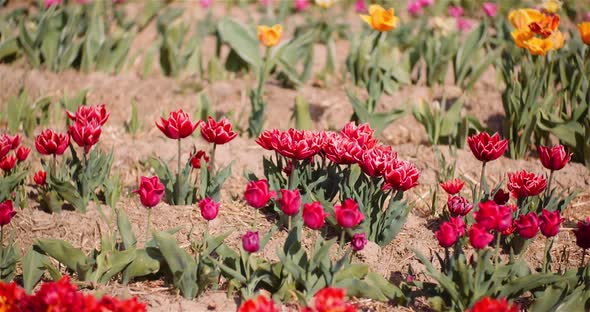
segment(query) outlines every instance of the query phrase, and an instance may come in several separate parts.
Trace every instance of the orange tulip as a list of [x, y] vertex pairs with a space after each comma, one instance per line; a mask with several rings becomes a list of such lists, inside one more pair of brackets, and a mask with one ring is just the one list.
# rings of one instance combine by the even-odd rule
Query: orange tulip
[[588, 45], [590, 45], [590, 22], [584, 22], [582, 23], [577, 25], [581, 37], [583, 42]]
[[382, 7], [378, 5], [371, 5], [369, 8], [369, 15], [359, 15], [363, 20], [375, 30], [382, 32], [388, 31], [394, 29], [397, 25], [399, 18], [395, 16], [395, 12], [393, 8], [387, 10]]
[[524, 48], [524, 42], [525, 42], [530, 39], [533, 38], [533, 33], [530, 31], [517, 29], [512, 32], [512, 37], [516, 44], [519, 48]]
[[543, 39], [535, 37], [533, 37], [523, 43], [525, 48], [532, 54], [535, 55], [540, 55], [544, 56], [549, 51], [553, 49], [554, 49], [553, 41], [549, 38]]
[[282, 35], [282, 26], [277, 24], [271, 27], [265, 25], [261, 25], [257, 27], [258, 39], [263, 45], [267, 47], [271, 47], [277, 45]]
[[535, 22], [540, 22], [544, 18], [544, 14], [538, 10], [532, 9], [517, 9], [519, 10], [514, 10], [509, 13], [509, 20], [513, 26], [517, 29], [528, 29], [529, 25]]

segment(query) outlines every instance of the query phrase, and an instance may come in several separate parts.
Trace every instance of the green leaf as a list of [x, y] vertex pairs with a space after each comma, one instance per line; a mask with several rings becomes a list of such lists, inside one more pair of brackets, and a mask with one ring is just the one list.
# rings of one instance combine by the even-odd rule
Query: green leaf
[[36, 246], [47, 255], [55, 259], [59, 262], [63, 264], [69, 269], [73, 271], [77, 271], [80, 266], [88, 265], [88, 259], [81, 249], [75, 248], [70, 244], [64, 241], [57, 239], [38, 239], [34, 241], [34, 246]]
[[157, 248], [151, 247], [144, 248], [135, 250], [135, 257], [133, 261], [127, 266], [123, 272], [123, 284], [126, 284], [130, 281], [135, 278], [157, 273], [160, 269], [160, 262], [163, 260], [160, 252]]
[[124, 245], [125, 249], [131, 249], [135, 247], [137, 241], [132, 229], [131, 225], [128, 219], [127, 215], [123, 209], [119, 209], [117, 215], [117, 224], [120, 235]]
[[224, 42], [228, 43], [231, 48], [244, 60], [254, 67], [254, 71], [257, 72], [262, 65], [262, 59], [259, 50], [259, 43], [256, 37], [241, 24], [228, 18], [222, 18], [218, 25], [218, 30], [221, 37]]
[[40, 280], [44, 272], [47, 265], [51, 265], [47, 256], [41, 253], [36, 250], [31, 246], [28, 250], [23, 258], [22, 262], [23, 274], [23, 285], [27, 293], [31, 294], [34, 288]]
[[195, 297], [198, 290], [197, 279], [197, 267], [196, 263], [188, 253], [179, 247], [175, 238], [170, 234], [163, 232], [155, 232], [154, 237], [167, 264], [173, 276], [174, 285], [179, 288], [183, 295], [187, 299], [191, 299]]

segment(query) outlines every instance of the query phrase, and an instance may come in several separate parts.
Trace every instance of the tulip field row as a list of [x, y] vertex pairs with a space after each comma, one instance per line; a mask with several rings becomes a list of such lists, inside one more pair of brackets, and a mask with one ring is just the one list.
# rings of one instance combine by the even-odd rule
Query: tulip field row
[[140, 1], [50, 0], [0, 2], [0, 311], [202, 311], [279, 312], [426, 311], [511, 312], [590, 311], [590, 114], [590, 4], [579, 1], [331, 0]]

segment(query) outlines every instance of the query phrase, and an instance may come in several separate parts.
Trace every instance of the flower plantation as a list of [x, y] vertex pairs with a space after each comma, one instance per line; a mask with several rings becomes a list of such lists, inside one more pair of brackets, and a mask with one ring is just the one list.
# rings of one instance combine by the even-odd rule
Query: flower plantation
[[0, 311], [408, 311], [588, 311], [590, 307], [590, 170], [590, 4], [573, 1], [314, 0], [264, 1], [126, 1], [62, 0], [26, 2], [0, 0]]

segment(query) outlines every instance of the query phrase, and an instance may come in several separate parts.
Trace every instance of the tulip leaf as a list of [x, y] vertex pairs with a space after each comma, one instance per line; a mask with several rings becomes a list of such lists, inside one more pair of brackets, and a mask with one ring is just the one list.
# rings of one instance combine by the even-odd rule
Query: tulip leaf
[[152, 247], [148, 247], [144, 248], [135, 250], [135, 257], [129, 265], [124, 269], [123, 274], [123, 284], [126, 284], [130, 281], [135, 278], [157, 273], [160, 269], [160, 263], [163, 259], [159, 249]]
[[38, 239], [34, 241], [34, 246], [36, 246], [48, 256], [54, 258], [59, 262], [63, 264], [69, 269], [73, 271], [77, 271], [80, 266], [88, 265], [88, 259], [81, 249], [75, 248], [70, 244], [62, 240], [56, 239]]
[[120, 235], [123, 242], [125, 249], [131, 249], [135, 247], [137, 241], [135, 236], [132, 230], [131, 225], [127, 216], [127, 215], [123, 209], [119, 209], [117, 213], [117, 224]]
[[40, 280], [42, 276], [45, 271], [46, 266], [51, 265], [47, 256], [39, 252], [32, 247], [30, 247], [23, 258], [22, 262], [23, 274], [23, 285], [26, 292], [30, 294], [34, 288]]
[[154, 237], [167, 264], [172, 274], [174, 284], [182, 293], [185, 298], [190, 299], [194, 298], [196, 295], [198, 290], [197, 279], [197, 266], [195, 262], [189, 254], [178, 246], [176, 239], [170, 234], [163, 232], [155, 232]]
[[244, 60], [253, 67], [253, 71], [257, 72], [262, 65], [262, 59], [259, 50], [259, 43], [256, 37], [252, 33], [239, 23], [228, 18], [222, 18], [218, 25], [218, 31], [223, 41], [229, 44], [232, 49]]

